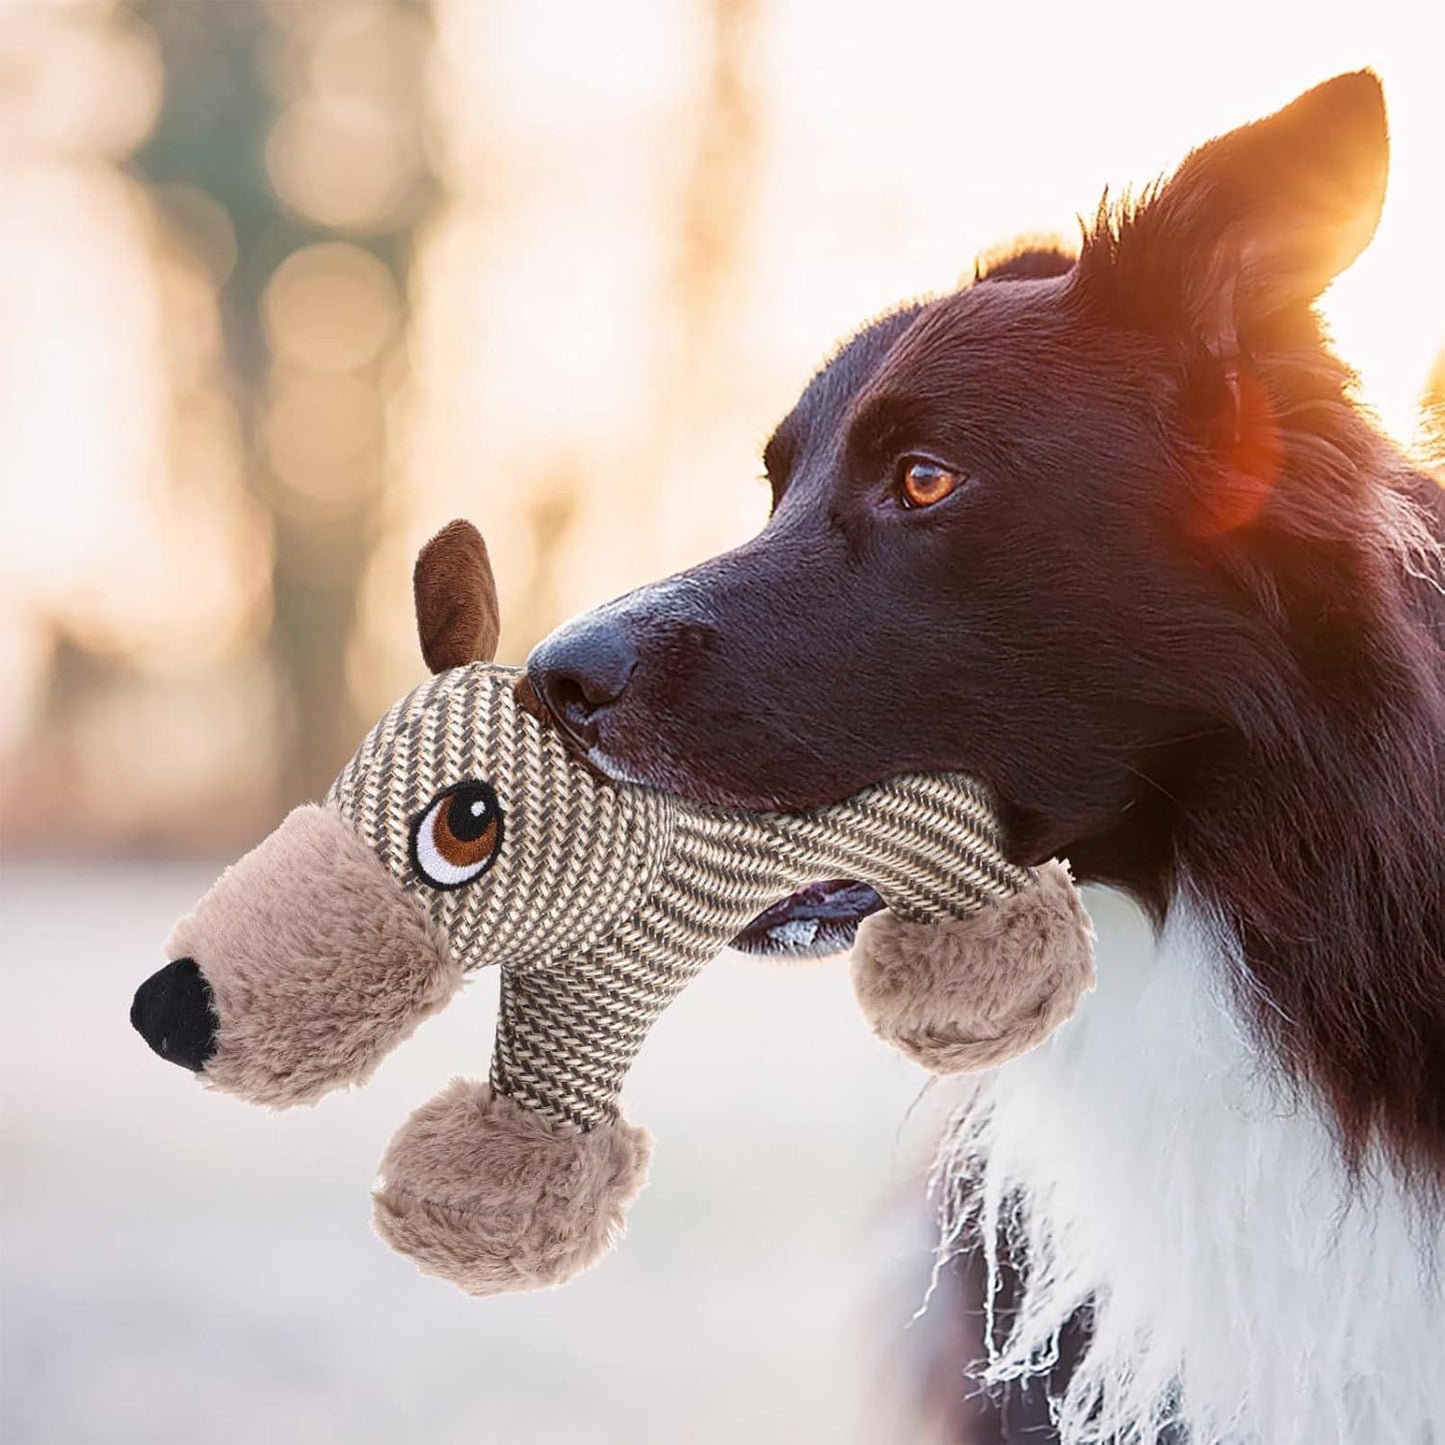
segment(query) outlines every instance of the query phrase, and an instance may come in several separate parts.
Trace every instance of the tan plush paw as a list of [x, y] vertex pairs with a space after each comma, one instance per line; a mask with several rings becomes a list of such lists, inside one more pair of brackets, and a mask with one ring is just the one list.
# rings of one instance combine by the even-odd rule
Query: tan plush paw
[[381, 1164], [381, 1182], [374, 1194], [373, 1224], [383, 1239], [425, 1272], [451, 1281], [469, 1294], [482, 1295], [560, 1285], [601, 1258], [621, 1234], [626, 1210], [646, 1182], [652, 1136], [622, 1120], [586, 1131], [551, 1121], [478, 1082], [459, 1079], [412, 1115], [393, 1139]]
[[854, 949], [851, 966], [855, 995], [875, 1034], [933, 1073], [943, 1074], [992, 1068], [1035, 1046], [1075, 1012], [1079, 998], [1094, 985], [1093, 929], [1065, 864], [1054, 859], [1035, 871], [1033, 884], [1012, 897], [961, 919], [913, 923], [885, 911], [863, 920]]

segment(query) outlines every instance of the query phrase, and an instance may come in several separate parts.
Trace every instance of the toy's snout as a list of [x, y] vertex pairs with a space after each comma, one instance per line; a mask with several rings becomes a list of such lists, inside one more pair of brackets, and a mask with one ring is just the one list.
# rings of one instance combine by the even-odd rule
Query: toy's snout
[[158, 1054], [197, 1073], [208, 1086], [276, 1107], [313, 1101], [335, 1087], [360, 1082], [427, 1016], [446, 1004], [461, 982], [461, 971], [415, 895], [409, 894], [333, 808], [298, 807], [275, 832], [226, 872], [172, 934], [167, 952], [173, 960], [142, 984], [133, 1002], [130, 1021]]
[[211, 991], [193, 958], [182, 958], [166, 965], [143, 983], [137, 991], [130, 1012], [131, 1023], [158, 1056], [198, 1073], [216, 1051], [216, 1038], [219, 1022], [211, 1001]]

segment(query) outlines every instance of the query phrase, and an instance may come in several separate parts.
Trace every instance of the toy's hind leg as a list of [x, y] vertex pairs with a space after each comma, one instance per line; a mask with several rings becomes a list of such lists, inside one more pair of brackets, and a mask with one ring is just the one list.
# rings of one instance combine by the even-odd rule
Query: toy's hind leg
[[1036, 1045], [1073, 1014], [1082, 994], [1094, 985], [1093, 929], [1064, 864], [1053, 860], [1037, 870], [1032, 883], [1017, 894], [960, 919], [911, 922], [884, 911], [863, 922], [853, 954], [853, 978], [859, 1004], [877, 1034], [931, 1072], [942, 1074], [992, 1068]]

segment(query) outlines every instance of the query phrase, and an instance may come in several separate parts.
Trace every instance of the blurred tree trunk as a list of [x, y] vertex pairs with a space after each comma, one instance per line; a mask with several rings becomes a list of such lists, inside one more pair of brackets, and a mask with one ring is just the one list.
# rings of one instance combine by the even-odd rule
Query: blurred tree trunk
[[728, 302], [739, 275], [742, 250], [754, 206], [761, 140], [757, 98], [749, 81], [750, 61], [762, 11], [760, 0], [704, 0], [709, 43], [706, 70], [700, 90], [690, 162], [682, 194], [673, 282], [687, 332], [685, 350], [690, 368], [696, 369], [713, 350], [714, 332], [725, 322]]
[[[287, 71], [300, 69], [305, 42], [278, 19], [283, 7], [254, 3], [208, 4], [190, 0], [137, 0], [133, 8], [159, 39], [165, 74], [165, 100], [154, 133], [132, 160], [133, 174], [156, 193], [163, 214], [170, 187], [197, 190], [223, 209], [235, 233], [235, 261], [220, 287], [219, 302], [235, 409], [246, 441], [248, 487], [267, 509], [274, 527], [270, 648], [285, 712], [278, 720], [283, 802], [319, 796], [352, 746], [364, 720], [355, 717], [345, 670], [362, 574], [375, 541], [379, 501], [389, 482], [386, 445], [359, 453], [343, 491], [329, 490], [324, 507], [296, 505], [295, 488], [279, 475], [265, 441], [265, 422], [279, 384], [263, 318], [266, 289], [285, 260], [315, 243], [345, 240], [380, 260], [403, 295], [413, 235], [429, 189], [418, 164], [411, 192], [393, 216], [367, 228], [366, 235], [313, 221], [278, 198], [268, 171], [267, 146], [284, 105]], [[386, 401], [401, 348], [394, 343], [376, 368], [391, 367], [374, 387], [375, 412], [366, 434], [386, 438]], [[292, 8], [307, 27], [344, 14], [344, 8], [318, 1]], [[417, 10], [398, 0], [396, 11]]]

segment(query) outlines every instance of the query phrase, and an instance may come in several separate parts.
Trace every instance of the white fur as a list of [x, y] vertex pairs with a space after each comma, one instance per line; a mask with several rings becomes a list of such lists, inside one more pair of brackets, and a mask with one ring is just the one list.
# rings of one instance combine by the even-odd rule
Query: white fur
[[[1022, 1310], [1009, 1339], [995, 1339], [988, 1377], [996, 1382], [1032, 1374], [1051, 1360], [1060, 1326], [1086, 1301], [1095, 1300], [1093, 1340], [1057, 1410], [1063, 1442], [1151, 1442], [1164, 1423], [1179, 1421], [1192, 1445], [1445, 1445], [1445, 1285], [1435, 1267], [1445, 1261], [1445, 1234], [1382, 1167], [1351, 1191], [1315, 1101], [1294, 1096], [1260, 1055], [1231, 1005], [1225, 970], [1241, 965], [1190, 901], [1180, 899], [1154, 951], [1111, 956], [1107, 928], [1102, 930], [1097, 991], [1049, 1042], [985, 1080], [940, 1163], [956, 1207], [976, 1187], [969, 1222], [955, 1212], [952, 1244], [976, 1222], [987, 1249], [1001, 1226], [1014, 1230], [1030, 1261]], [[990, 1291], [997, 1285], [997, 1251], [989, 1249]]]

